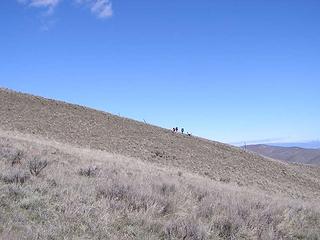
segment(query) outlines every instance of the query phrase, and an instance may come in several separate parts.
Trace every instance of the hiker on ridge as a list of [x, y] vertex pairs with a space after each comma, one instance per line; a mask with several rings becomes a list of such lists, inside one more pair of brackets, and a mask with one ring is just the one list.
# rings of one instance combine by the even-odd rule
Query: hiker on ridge
[[181, 131], [182, 134], [184, 134], [184, 128], [182, 128]]

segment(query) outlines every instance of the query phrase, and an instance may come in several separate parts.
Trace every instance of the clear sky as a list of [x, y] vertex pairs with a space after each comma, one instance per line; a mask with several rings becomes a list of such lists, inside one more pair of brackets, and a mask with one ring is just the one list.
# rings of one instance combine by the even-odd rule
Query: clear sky
[[320, 0], [314, 0], [168, 0], [156, 1], [146, 0], [132, 1], [116, 0], [110, 1], [102, 0], [0, 0], [0, 86], [88, 106], [161, 126], [167, 128], [182, 127], [196, 135], [225, 142], [295, 141], [319, 139], [320, 129]]

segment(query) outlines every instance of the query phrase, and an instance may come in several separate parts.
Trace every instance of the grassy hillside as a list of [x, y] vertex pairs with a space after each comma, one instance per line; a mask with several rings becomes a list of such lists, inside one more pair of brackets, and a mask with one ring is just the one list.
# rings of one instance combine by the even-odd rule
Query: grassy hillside
[[320, 149], [308, 149], [297, 147], [281, 147], [277, 146], [261, 145], [251, 145], [247, 146], [248, 151], [249, 150], [265, 156], [284, 161], [294, 163], [298, 163], [311, 164], [320, 166]]
[[1, 89], [0, 98], [0, 239], [193, 239], [320, 239], [320, 211], [318, 203], [320, 199], [320, 168], [312, 166], [285, 163], [260, 156], [225, 144], [180, 134], [175, 134], [168, 130], [83, 107]]
[[[0, 239], [147, 239], [187, 239], [191, 240], [226, 239], [320, 239], [320, 208], [316, 203], [282, 197], [272, 197], [245, 187], [241, 187], [215, 181], [174, 168], [161, 167], [135, 159], [112, 154], [97, 150], [87, 149], [51, 141], [38, 137], [16, 133], [0, 131]], [[47, 166], [36, 175], [31, 170], [45, 162]]]
[[93, 149], [105, 150], [109, 152], [137, 158], [142, 160], [167, 166], [173, 166], [214, 179], [233, 183], [243, 186], [248, 186], [274, 194], [279, 193], [296, 198], [302, 197], [314, 199], [320, 197], [320, 168], [292, 165], [270, 160], [228, 145], [199, 138], [178, 134], [173, 134], [171, 131], [139, 122], [83, 107], [6, 90], [0, 90], [0, 128], [4, 130], [17, 131], [46, 137], [50, 139]]

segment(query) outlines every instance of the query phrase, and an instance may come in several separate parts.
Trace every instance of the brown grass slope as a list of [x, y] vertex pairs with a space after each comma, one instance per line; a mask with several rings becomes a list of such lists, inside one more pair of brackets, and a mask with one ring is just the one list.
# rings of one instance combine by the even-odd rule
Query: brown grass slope
[[251, 151], [255, 152], [264, 156], [270, 157], [275, 159], [282, 160], [288, 162], [298, 163], [311, 164], [320, 166], [320, 149], [308, 149], [297, 147], [283, 147], [266, 145], [262, 144], [257, 144], [259, 145], [251, 145], [247, 146], [247, 149]]
[[180, 239], [193, 240], [223, 240], [240, 239], [283, 240], [320, 239], [320, 211], [319, 204], [299, 199], [295, 200], [279, 196], [269, 196], [251, 189], [227, 184], [171, 167], [160, 166], [136, 159], [71, 145], [48, 140], [43, 137], [0, 130], [0, 239], [12, 240], [43, 239], [58, 240], [62, 239], [159, 240], [176, 240]]
[[105, 150], [109, 152], [137, 158], [149, 162], [157, 163], [162, 165], [178, 167], [182, 169], [218, 180], [265, 191], [273, 194], [280, 193], [295, 198], [319, 199], [320, 193], [320, 168], [308, 166], [288, 164], [267, 159], [252, 153], [246, 152], [238, 148], [216, 142], [194, 137], [190, 137], [179, 134], [173, 134], [171, 131], [88, 108], [1, 89], [0, 94], [0, 129], [39, 135], [55, 140], [93, 149]]

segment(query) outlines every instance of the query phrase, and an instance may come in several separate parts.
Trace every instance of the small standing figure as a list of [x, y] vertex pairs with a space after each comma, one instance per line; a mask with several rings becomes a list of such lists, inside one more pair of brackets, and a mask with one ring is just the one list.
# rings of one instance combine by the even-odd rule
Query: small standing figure
[[172, 129], [173, 133], [177, 130], [176, 129], [175, 127]]
[[178, 127], [175, 128], [176, 132], [178, 132]]
[[184, 134], [184, 128], [181, 128], [181, 133]]

